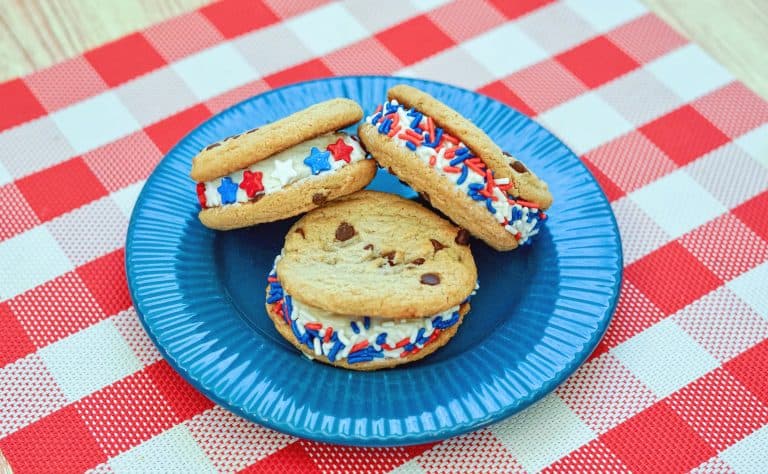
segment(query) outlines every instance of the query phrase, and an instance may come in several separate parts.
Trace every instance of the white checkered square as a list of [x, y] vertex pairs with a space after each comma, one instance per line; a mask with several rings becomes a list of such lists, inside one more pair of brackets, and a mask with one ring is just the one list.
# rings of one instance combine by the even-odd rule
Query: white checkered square
[[[256, 68], [265, 76], [282, 70], [313, 58], [313, 54], [295, 34], [283, 24], [279, 23], [275, 25], [252, 32], [235, 39], [232, 43], [242, 54], [244, 58]], [[279, 45], [279, 47], [265, 47], [265, 45]]]
[[258, 78], [259, 74], [230, 43], [223, 43], [189, 56], [175, 63], [171, 67], [184, 81], [198, 99], [205, 100], [252, 81]]
[[611, 350], [612, 354], [661, 399], [674, 392], [718, 366], [718, 362], [670, 319], [665, 319]]
[[768, 261], [744, 273], [733, 280], [726, 283], [727, 287], [739, 296], [743, 300], [751, 306], [764, 319], [768, 320]]
[[389, 471], [389, 474], [427, 474], [427, 471], [420, 466], [417, 459], [411, 459], [411, 460], [397, 467], [393, 470]]
[[666, 232], [672, 237], [676, 238], [694, 229], [700, 225], [718, 216], [727, 210], [724, 206], [683, 170], [677, 170], [630, 194], [630, 199], [642, 209]]
[[735, 140], [735, 143], [744, 150], [759, 163], [768, 168], [768, 123], [743, 135]]
[[13, 178], [3, 164], [1, 160], [0, 162], [0, 187], [13, 181]]
[[576, 154], [581, 155], [631, 130], [633, 126], [595, 92], [589, 92], [545, 112], [539, 116], [539, 120], [568, 144]]
[[192, 92], [174, 70], [169, 67], [163, 67], [120, 86], [114, 91], [142, 126], [146, 126], [172, 115], [197, 103], [196, 99]]
[[[414, 65], [395, 73], [395, 75], [401, 75], [441, 81], [469, 89], [475, 89], [494, 80], [494, 76], [464, 50], [459, 48], [451, 48], [428, 58]], [[455, 66], [461, 64], [460, 69]]]
[[115, 474], [132, 473], [169, 472], [188, 473], [214, 473], [218, 472], [207, 458], [190, 433], [186, 426], [178, 425], [134, 448], [117, 456], [109, 461], [110, 466]]
[[353, 43], [367, 36], [368, 32], [342, 4], [334, 3], [313, 10], [288, 20], [285, 24], [315, 55], [320, 56]]
[[433, 473], [453, 472], [469, 474], [479, 472], [514, 474], [524, 474], [525, 470], [498, 438], [488, 429], [482, 429], [462, 435], [450, 438], [434, 446], [417, 457], [418, 463], [426, 472]]
[[682, 105], [682, 101], [650, 73], [643, 69], [637, 69], [599, 88], [596, 92], [632, 124], [639, 126], [651, 121]]
[[142, 326], [139, 320], [135, 309], [132, 307], [127, 310], [121, 312], [112, 318], [113, 323], [122, 337], [131, 348], [142, 364], [144, 366], [148, 366], [163, 358], [151, 340]]
[[424, 11], [428, 11], [450, 2], [452, 0], [410, 0], [410, 2], [413, 6], [419, 10]]
[[140, 369], [141, 363], [123, 338], [111, 320], [105, 320], [43, 348], [38, 352], [69, 401], [75, 401], [108, 385]]
[[0, 439], [67, 405], [67, 400], [53, 377], [37, 354], [31, 354], [26, 357], [0, 368]]
[[536, 472], [573, 450], [595, 438], [595, 433], [587, 427], [581, 419], [555, 393], [550, 395], [518, 414], [489, 428], [494, 434], [523, 466], [527, 472]]
[[731, 142], [718, 148], [687, 166], [686, 172], [691, 176], [718, 200], [729, 208], [733, 208], [768, 188], [768, 169], [758, 163], [738, 146]]
[[77, 153], [84, 153], [136, 131], [141, 128], [138, 122], [113, 91], [108, 91], [55, 112], [51, 116], [58, 127]]
[[764, 426], [719, 454], [719, 457], [722, 459], [739, 474], [747, 474], [749, 473], [760, 474], [764, 473], [768, 464], [768, 426]]
[[48, 223], [47, 227], [62, 249], [75, 266], [79, 266], [121, 247], [125, 244], [125, 237], [127, 230], [128, 220], [116, 203], [108, 195], [63, 215]]
[[45, 225], [40, 225], [0, 243], [0, 296], [0, 300], [9, 299], [46, 282], [73, 269], [72, 263], [60, 247]]
[[43, 118], [26, 123], [0, 133], [0, 162], [10, 176], [16, 179], [67, 160], [78, 154], [77, 153], [50, 117]]
[[481, 64], [497, 78], [503, 77], [540, 61], [548, 56], [545, 50], [539, 46], [524, 32], [514, 23], [506, 23], [501, 26], [484, 33], [462, 44], [458, 47], [465, 49], [475, 60]]
[[[517, 23], [520, 29], [533, 39], [551, 55], [556, 55], [577, 45], [594, 36], [596, 32], [590, 25], [564, 3], [556, 2], [536, 10], [530, 14], [523, 17]], [[552, 27], [557, 24], [557, 28]]]
[[144, 185], [145, 181], [141, 180], [117, 191], [111, 194], [110, 196], [120, 209], [123, 214], [128, 218], [130, 218], [135, 203]]
[[633, 202], [627, 196], [611, 203], [619, 228], [625, 266], [635, 261], [672, 240], [670, 236], [649, 216]]
[[647, 64], [645, 69], [652, 73], [667, 87], [687, 102], [710, 92], [734, 80], [731, 74], [698, 46], [694, 44], [688, 44]]
[[382, 14], [380, 10], [376, 8], [371, 8], [370, 2], [362, 2], [358, 0], [344, 0], [343, 5], [368, 31], [372, 33], [384, 30], [391, 26], [398, 24], [418, 14], [419, 13], [415, 6], [408, 0], [387, 0], [386, 7], [386, 14]]
[[718, 456], [715, 456], [691, 470], [689, 474], [736, 474], [736, 471]]
[[592, 25], [598, 32], [605, 32], [615, 28], [640, 16], [647, 12], [647, 8], [639, 2], [635, 0], [612, 1], [598, 0], [566, 0], [566, 4], [575, 11], [586, 21]]

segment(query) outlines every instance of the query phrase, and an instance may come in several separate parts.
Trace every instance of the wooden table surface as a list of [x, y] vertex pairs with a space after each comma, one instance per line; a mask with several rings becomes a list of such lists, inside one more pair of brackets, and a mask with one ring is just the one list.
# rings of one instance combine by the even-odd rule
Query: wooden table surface
[[[53, 64], [130, 32], [209, 3], [207, 0], [112, 0], [105, 9], [105, 0], [0, 0], [0, 82]], [[763, 97], [768, 99], [768, 0], [643, 0], [648, 7], [680, 32], [700, 45], [730, 70], [733, 74]], [[10, 471], [4, 458], [0, 452], [0, 474]]]

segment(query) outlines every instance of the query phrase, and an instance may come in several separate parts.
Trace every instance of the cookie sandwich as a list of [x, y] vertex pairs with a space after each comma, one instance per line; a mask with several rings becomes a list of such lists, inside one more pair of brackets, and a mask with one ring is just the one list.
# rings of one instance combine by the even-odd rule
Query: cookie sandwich
[[511, 250], [528, 243], [539, 231], [541, 224], [547, 217], [545, 211], [552, 203], [552, 197], [546, 184], [521, 162], [500, 149], [483, 131], [457, 112], [428, 94], [410, 86], [398, 85], [388, 90], [386, 102], [378, 107], [358, 128], [359, 137], [376, 161], [414, 189], [454, 222], [497, 250]]
[[234, 229], [283, 219], [303, 213], [320, 206], [329, 201], [362, 189], [372, 180], [376, 172], [376, 164], [368, 156], [355, 137], [338, 131], [362, 119], [362, 111], [358, 104], [348, 99], [334, 99], [314, 105], [275, 122], [223, 139], [207, 146], [193, 158], [190, 176], [197, 184], [197, 194], [201, 209], [199, 219], [207, 227], [220, 230]]
[[469, 309], [469, 299], [476, 289], [477, 271], [469, 246], [468, 233], [416, 203], [394, 195], [370, 191], [361, 191], [332, 202], [306, 215], [294, 224], [286, 236], [284, 248], [268, 278], [266, 297], [267, 312], [280, 334], [308, 357], [331, 365], [358, 370], [373, 370], [391, 367], [421, 359], [446, 344], [454, 335]]

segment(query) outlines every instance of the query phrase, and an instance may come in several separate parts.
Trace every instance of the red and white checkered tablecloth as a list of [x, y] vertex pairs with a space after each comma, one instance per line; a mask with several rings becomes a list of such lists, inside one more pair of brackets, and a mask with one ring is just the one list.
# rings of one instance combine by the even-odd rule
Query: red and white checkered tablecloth
[[[406, 1], [329, 3], [313, 0], [224, 0], [132, 34], [47, 69], [0, 85], [0, 447], [17, 473], [122, 472], [410, 472], [637, 471], [766, 472], [768, 464], [768, 105], [698, 47], [684, 39], [635, 0]], [[611, 201], [622, 234], [626, 268], [618, 311], [597, 351], [571, 379], [535, 406], [492, 427], [435, 444], [389, 449], [362, 449], [320, 444], [276, 433], [234, 416], [197, 393], [163, 361], [140, 326], [125, 285], [123, 244], [128, 218], [144, 179], [173, 144], [194, 126], [229, 105], [267, 89], [308, 78], [359, 73], [409, 75], [453, 83], [493, 96], [536, 118], [568, 143], [596, 176]]]

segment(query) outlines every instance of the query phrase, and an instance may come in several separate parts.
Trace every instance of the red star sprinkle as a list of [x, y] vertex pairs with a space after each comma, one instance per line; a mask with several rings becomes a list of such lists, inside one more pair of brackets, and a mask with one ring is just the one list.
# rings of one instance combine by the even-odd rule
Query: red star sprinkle
[[198, 182], [196, 188], [197, 196], [201, 206], [204, 210], [207, 206], [207, 205], [205, 193], [205, 184], [201, 182]]
[[340, 137], [335, 144], [329, 144], [326, 149], [331, 152], [334, 157], [335, 161], [343, 160], [348, 163], [350, 163], [351, 157], [351, 152], [353, 151], [353, 147], [346, 144]]
[[264, 191], [264, 187], [262, 183], [263, 173], [258, 171], [257, 172], [253, 172], [246, 170], [244, 173], [243, 179], [239, 186], [241, 189], [245, 190], [248, 198], [252, 198], [258, 192]]

